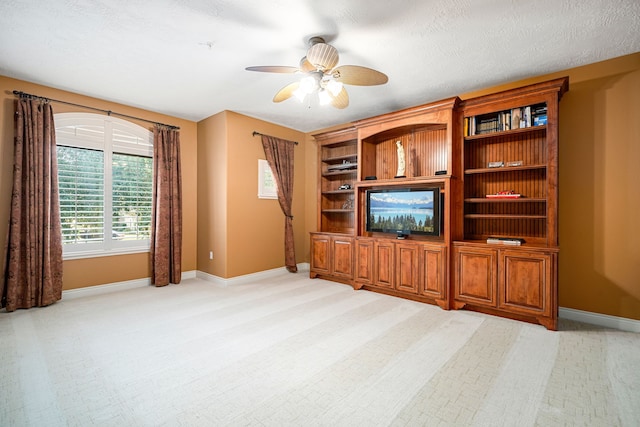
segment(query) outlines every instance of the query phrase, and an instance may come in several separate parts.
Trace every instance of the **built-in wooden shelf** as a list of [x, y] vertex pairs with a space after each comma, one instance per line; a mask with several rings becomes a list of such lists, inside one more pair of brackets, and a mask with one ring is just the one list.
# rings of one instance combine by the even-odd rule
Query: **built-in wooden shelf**
[[355, 190], [351, 189], [347, 189], [345, 190], [336, 190], [322, 191], [322, 194], [330, 195], [335, 194], [353, 194]]
[[354, 211], [354, 209], [322, 209], [322, 213], [353, 213]]
[[355, 164], [357, 160], [357, 154], [351, 154], [347, 155], [343, 155], [331, 157], [324, 158], [321, 160], [325, 163], [340, 163], [344, 161], [347, 161]]
[[349, 170], [344, 170], [327, 172], [323, 172], [322, 175], [323, 177], [338, 176], [345, 175], [354, 174], [358, 171], [355, 169], [351, 169]]
[[545, 198], [533, 198], [522, 197], [518, 198], [468, 198], [463, 200], [467, 203], [526, 203], [536, 203], [545, 202], [548, 200]]
[[546, 169], [547, 167], [546, 165], [538, 164], [536, 165], [528, 165], [508, 167], [487, 168], [471, 169], [464, 170], [466, 175], [484, 173], [510, 172], [514, 171], [531, 170]]
[[464, 137], [465, 141], [470, 141], [482, 139], [492, 138], [505, 136], [509, 136], [517, 134], [544, 131], [548, 130], [546, 125], [541, 125], [539, 126], [533, 126], [510, 130], [506, 131], [502, 131], [488, 132], [486, 133], [467, 136]]
[[548, 217], [545, 215], [529, 215], [525, 214], [521, 215], [513, 214], [465, 214], [463, 218], [470, 219], [544, 219]]

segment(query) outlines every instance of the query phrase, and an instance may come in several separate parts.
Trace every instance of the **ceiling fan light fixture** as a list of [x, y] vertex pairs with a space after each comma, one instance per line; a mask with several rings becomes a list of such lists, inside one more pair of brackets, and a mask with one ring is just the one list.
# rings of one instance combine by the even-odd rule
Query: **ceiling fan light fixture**
[[315, 75], [310, 75], [305, 77], [300, 80], [300, 90], [306, 94], [310, 94], [319, 89], [319, 85], [317, 79]]
[[300, 102], [304, 102], [305, 99], [308, 94], [303, 89], [302, 91], [301, 87], [297, 87], [299, 88], [293, 92], [293, 94]]
[[325, 106], [323, 105], [328, 105], [332, 102], [332, 98], [328, 91], [324, 89], [323, 89], [318, 92], [318, 96], [319, 104]]
[[331, 79], [329, 80], [328, 80], [325, 86], [326, 90], [328, 90], [334, 97], [338, 95], [341, 91], [343, 88], [343, 84], [340, 82]]

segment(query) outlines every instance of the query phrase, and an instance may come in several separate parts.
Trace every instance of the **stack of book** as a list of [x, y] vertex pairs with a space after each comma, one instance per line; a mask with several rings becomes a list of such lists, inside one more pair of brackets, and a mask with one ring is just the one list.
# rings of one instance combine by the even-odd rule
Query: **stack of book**
[[532, 111], [533, 126], [541, 126], [547, 124], [547, 109], [546, 104], [542, 104], [534, 107]]

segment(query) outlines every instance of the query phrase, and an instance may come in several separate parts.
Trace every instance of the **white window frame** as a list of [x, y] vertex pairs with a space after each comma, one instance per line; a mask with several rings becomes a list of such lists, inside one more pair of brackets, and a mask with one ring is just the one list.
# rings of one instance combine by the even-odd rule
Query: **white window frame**
[[267, 160], [262, 159], [258, 159], [258, 198], [263, 199], [278, 199], [278, 192], [277, 183], [274, 176], [271, 168], [269, 165]]
[[[150, 251], [150, 240], [146, 239], [127, 241], [116, 240], [107, 230], [112, 230], [112, 197], [105, 190], [112, 188], [112, 158], [114, 153], [128, 154], [153, 158], [153, 133], [149, 130], [134, 123], [111, 116], [89, 113], [58, 113], [54, 115], [56, 131], [56, 145], [97, 150], [104, 152], [104, 186], [105, 192], [104, 205], [104, 242], [86, 243], [71, 243], [63, 244], [63, 259], [73, 259], [146, 252]], [[82, 135], [87, 133], [85, 128], [91, 126], [104, 128], [104, 138], [88, 138]], [[131, 143], [125, 145], [113, 143], [114, 131], [126, 132], [131, 138]]]

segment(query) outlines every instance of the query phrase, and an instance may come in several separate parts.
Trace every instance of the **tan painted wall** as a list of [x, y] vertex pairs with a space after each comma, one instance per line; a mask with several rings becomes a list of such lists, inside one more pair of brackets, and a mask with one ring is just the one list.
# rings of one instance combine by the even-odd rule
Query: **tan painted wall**
[[[308, 242], [305, 217], [307, 206], [305, 195], [306, 170], [305, 163], [307, 149], [304, 133], [228, 111], [211, 117], [199, 123], [198, 130], [199, 157], [199, 175], [201, 180], [205, 179], [212, 183], [213, 192], [207, 191], [207, 184], [199, 186], [199, 243], [198, 269], [207, 273], [226, 278], [282, 267], [284, 263], [284, 218], [277, 200], [258, 198], [258, 159], [265, 159], [260, 137], [251, 135], [253, 131], [299, 142], [295, 149], [293, 209], [296, 258], [298, 262], [308, 261]], [[208, 256], [210, 250], [214, 250], [214, 261], [209, 261]]]
[[[220, 277], [227, 277], [227, 235], [227, 185], [228, 181], [227, 166], [227, 136], [226, 111], [198, 122], [198, 195], [198, 249], [197, 270]], [[213, 251], [213, 260], [209, 259], [209, 251]]]
[[[12, 184], [14, 125], [14, 89], [32, 94], [103, 109], [134, 116], [149, 120], [175, 125], [181, 127], [181, 146], [183, 186], [194, 190], [184, 192], [183, 203], [184, 214], [182, 267], [183, 271], [191, 271], [196, 269], [196, 227], [197, 217], [196, 200], [197, 176], [196, 157], [197, 153], [196, 136], [197, 128], [196, 123], [114, 103], [71, 93], [35, 84], [0, 76], [0, 238], [4, 261]], [[150, 277], [149, 254], [143, 253], [64, 261], [63, 270], [63, 290]], [[53, 103], [54, 112], [90, 111], [58, 103]], [[142, 126], [150, 128], [151, 124], [141, 121], [130, 120]]]
[[638, 239], [640, 235], [640, 60], [636, 70], [575, 83], [561, 110], [560, 189], [560, 304], [565, 307], [626, 317], [640, 320], [640, 246]]

